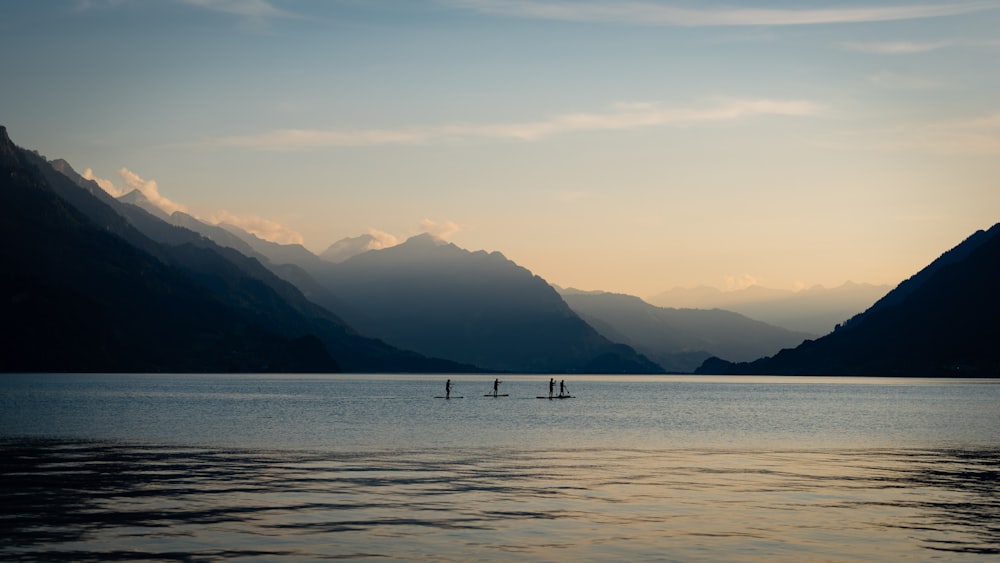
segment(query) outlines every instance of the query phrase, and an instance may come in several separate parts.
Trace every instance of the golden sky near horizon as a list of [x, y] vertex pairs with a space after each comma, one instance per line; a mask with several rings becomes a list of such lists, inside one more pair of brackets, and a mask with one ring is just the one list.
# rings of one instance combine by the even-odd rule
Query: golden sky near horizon
[[736, 288], [752, 283], [781, 288], [861, 282], [897, 284], [969, 235], [1000, 221], [1000, 67], [994, 63], [1000, 51], [1000, 2], [935, 2], [755, 2], [487, 0], [352, 1], [70, 0], [40, 3], [6, 3], [0, 10], [1, 120], [16, 143], [65, 160], [114, 191], [141, 188], [169, 210], [184, 210], [205, 220], [233, 222], [276, 241], [300, 242], [317, 253], [341, 238], [374, 232], [384, 244], [431, 231], [471, 250], [496, 250], [555, 284], [648, 296], [678, 285]]

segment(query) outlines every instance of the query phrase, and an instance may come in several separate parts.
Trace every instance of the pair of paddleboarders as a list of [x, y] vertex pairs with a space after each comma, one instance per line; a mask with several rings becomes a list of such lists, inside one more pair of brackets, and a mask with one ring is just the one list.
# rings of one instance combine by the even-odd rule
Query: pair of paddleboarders
[[[488, 394], [484, 396], [491, 396], [495, 397], [500, 396], [507, 396], [505, 395], [499, 395], [498, 391], [499, 389], [499, 385], [501, 382], [499, 379], [495, 379], [493, 386], [493, 390], [492, 394]], [[443, 398], [449, 399], [451, 398], [452, 384], [451, 379], [447, 379], [445, 388], [446, 394]]]
[[[568, 389], [565, 385], [564, 380], [560, 380], [559, 387], [559, 397], [568, 396]], [[555, 383], [554, 378], [550, 378], [548, 396], [550, 399], [553, 398]]]
[[[446, 393], [445, 398], [450, 400], [450, 396], [452, 388], [452, 384], [450, 378], [446, 382]], [[498, 389], [501, 382], [499, 379], [495, 379], [493, 386], [493, 391], [492, 396], [496, 397], [500, 395], [498, 395]]]

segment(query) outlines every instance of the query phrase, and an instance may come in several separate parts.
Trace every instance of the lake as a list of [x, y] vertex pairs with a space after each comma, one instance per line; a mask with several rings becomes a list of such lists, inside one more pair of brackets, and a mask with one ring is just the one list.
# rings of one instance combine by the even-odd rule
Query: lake
[[448, 376], [236, 375], [0, 375], [0, 560], [100, 560], [257, 561], [330, 559], [396, 561], [746, 561], [995, 560], [1000, 553], [1000, 380], [667, 376], [562, 376], [574, 399], [547, 400], [549, 376], [501, 376], [500, 391], [509, 397], [486, 397], [494, 378], [480, 375], [452, 376], [454, 399], [440, 399]]

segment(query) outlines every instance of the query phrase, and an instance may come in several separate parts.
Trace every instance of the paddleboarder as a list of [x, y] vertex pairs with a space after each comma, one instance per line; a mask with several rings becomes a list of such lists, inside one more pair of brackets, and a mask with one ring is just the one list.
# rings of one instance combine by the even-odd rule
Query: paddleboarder
[[555, 383], [554, 378], [550, 378], [549, 387], [548, 397], [551, 399], [553, 396]]
[[446, 383], [446, 399], [450, 399], [450, 394], [452, 385], [450, 379], [448, 379]]
[[568, 394], [567, 390], [565, 386], [564, 380], [560, 380], [560, 388], [559, 395], [560, 397], [568, 395]]
[[501, 382], [498, 378], [494, 380], [493, 389], [493, 393], [494, 397], [498, 397], [498, 387]]

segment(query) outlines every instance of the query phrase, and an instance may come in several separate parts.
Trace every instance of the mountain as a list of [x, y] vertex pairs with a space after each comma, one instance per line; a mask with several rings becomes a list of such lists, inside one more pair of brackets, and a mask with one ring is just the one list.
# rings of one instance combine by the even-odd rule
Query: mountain
[[63, 162], [53, 165], [37, 154], [15, 146], [0, 126], [0, 234], [5, 241], [0, 254], [4, 267], [0, 282], [3, 318], [12, 333], [3, 340], [0, 371], [252, 372], [257, 371], [465, 371], [467, 367], [402, 351], [376, 340], [360, 336], [330, 312], [306, 300], [295, 287], [272, 274], [256, 260], [217, 245], [198, 234], [164, 222], [136, 206], [117, 201], [93, 183], [82, 179]]
[[655, 307], [634, 296], [601, 292], [584, 292], [568, 289], [560, 292], [563, 298], [572, 309], [608, 339], [628, 344], [670, 372], [692, 373], [706, 359], [713, 355], [733, 361], [746, 361], [774, 353], [783, 348], [795, 345], [812, 336], [772, 326], [736, 313], [721, 310], [681, 309]]
[[657, 373], [663, 370], [627, 346], [608, 341], [571, 310], [548, 283], [496, 252], [471, 252], [427, 235], [416, 236], [395, 247], [365, 252], [338, 264], [331, 264], [317, 279], [350, 308], [333, 309], [356, 328], [394, 345], [425, 354], [502, 371], [546, 373], [551, 372], [586, 373]]
[[739, 313], [750, 318], [795, 331], [821, 335], [832, 331], [835, 326], [869, 307], [890, 290], [890, 286], [846, 282], [841, 286], [830, 288], [816, 286], [798, 291], [782, 290], [755, 286], [733, 291], [726, 291], [704, 286], [693, 288], [675, 288], [649, 298], [650, 303], [663, 307], [710, 309], [723, 309]]
[[308, 272], [314, 271], [322, 267], [324, 261], [300, 244], [280, 244], [263, 239], [234, 225], [224, 223], [219, 226], [244, 242], [257, 254], [266, 258], [269, 263], [275, 265], [284, 265], [288, 264], [296, 266]]
[[325, 251], [320, 254], [320, 258], [334, 263], [343, 261], [354, 256], [373, 249], [376, 242], [375, 237], [369, 234], [354, 237], [350, 237], [339, 240], [328, 247]]
[[735, 364], [710, 358], [698, 371], [704, 373], [761, 374], [927, 376], [1000, 376], [1000, 351], [997, 322], [1000, 317], [1000, 297], [995, 282], [1000, 278], [1000, 223], [985, 231], [979, 231], [904, 282], [864, 312], [846, 322], [831, 334], [753, 362]]

